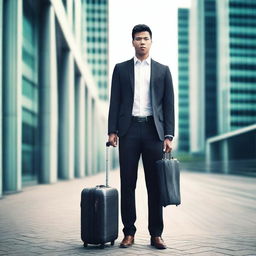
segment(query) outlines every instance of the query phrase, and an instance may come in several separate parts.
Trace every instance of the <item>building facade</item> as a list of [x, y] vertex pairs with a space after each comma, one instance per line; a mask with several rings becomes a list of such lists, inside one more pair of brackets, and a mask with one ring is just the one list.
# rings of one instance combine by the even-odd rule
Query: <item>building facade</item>
[[254, 0], [192, 0], [190, 15], [190, 125], [190, 152], [206, 154], [207, 168], [229, 173], [239, 169], [238, 173], [255, 173], [256, 145], [255, 125], [256, 121], [256, 57], [255, 53], [256, 47], [256, 4]]
[[209, 167], [212, 167], [211, 163], [220, 162], [222, 167], [220, 168], [226, 173], [244, 173], [255, 176], [256, 164], [256, 135], [255, 131], [256, 123], [256, 76], [255, 72], [256, 68], [256, 32], [255, 28], [256, 22], [256, 2], [252, 0], [234, 0], [224, 1], [218, 0], [216, 5], [218, 14], [217, 24], [218, 44], [218, 59], [217, 63], [218, 69], [218, 132], [218, 136], [211, 137], [207, 141], [206, 159]]
[[224, 133], [245, 127], [256, 123], [256, 64], [256, 32], [255, 28], [256, 24], [256, 2], [253, 0], [236, 0], [222, 1], [218, 0], [217, 5], [219, 15], [218, 20], [218, 62], [219, 84], [218, 95], [219, 99], [219, 133]]
[[82, 46], [83, 53], [83, 57], [88, 63], [94, 78], [98, 86], [99, 96], [101, 100], [106, 101], [108, 100], [108, 0], [82, 0], [82, 30], [83, 48]]
[[106, 130], [106, 111], [99, 98], [99, 93], [90, 69], [81, 57], [82, 41], [82, 2], [75, 0], [42, 0], [38, 1], [28, 0], [5, 0], [0, 2], [0, 19], [1, 25], [0, 38], [1, 52], [0, 81], [2, 85], [0, 93], [1, 105], [0, 111], [1, 119], [0, 128], [3, 134], [1, 144], [0, 196], [4, 193], [20, 191], [24, 185], [34, 183], [53, 183], [61, 179], [71, 179], [75, 177], [83, 177], [104, 170], [104, 150]]
[[205, 150], [205, 143], [206, 139], [217, 134], [218, 111], [217, 110], [217, 50], [216, 17], [216, 0], [192, 0], [190, 12], [190, 64], [190, 128], [190, 152], [202, 154]]
[[205, 93], [205, 137], [208, 138], [214, 136], [218, 133], [217, 128], [218, 130], [218, 121], [217, 98], [217, 26], [216, 21], [217, 17], [216, 6], [216, 0], [205, 0], [203, 8], [204, 16], [203, 14], [204, 24], [204, 45], [205, 45], [204, 49], [205, 69], [204, 77], [205, 89], [204, 87]]
[[178, 89], [179, 108], [178, 125], [179, 129], [178, 140], [178, 150], [180, 151], [189, 152], [190, 148], [190, 136], [189, 113], [189, 8], [179, 8], [178, 11], [178, 69], [179, 73], [178, 78], [178, 85], [179, 91]]
[[256, 3], [252, 0], [230, 0], [226, 1], [218, 0], [192, 0], [190, 12], [190, 34], [189, 38], [190, 60], [190, 78], [189, 82], [190, 88], [189, 98], [190, 104], [190, 151], [193, 153], [204, 153], [206, 139], [221, 134], [252, 125], [256, 122], [256, 99], [255, 86], [256, 82], [255, 73], [255, 50], [256, 40], [255, 33]]

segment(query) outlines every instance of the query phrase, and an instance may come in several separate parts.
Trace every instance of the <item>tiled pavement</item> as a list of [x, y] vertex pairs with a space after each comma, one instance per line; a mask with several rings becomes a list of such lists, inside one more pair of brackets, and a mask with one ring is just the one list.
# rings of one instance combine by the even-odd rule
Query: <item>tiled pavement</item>
[[[80, 238], [80, 192], [84, 186], [93, 186], [104, 182], [104, 173], [83, 179], [77, 179], [70, 181], [62, 181], [52, 185], [38, 185], [24, 188], [23, 192], [6, 196], [0, 200], [0, 255], [20, 255], [24, 256], [35, 255], [111, 255], [115, 256], [122, 255], [193, 255], [197, 256], [228, 255], [256, 255], [256, 179], [247, 177], [211, 174], [193, 173], [182, 171], [181, 176], [181, 182], [182, 206], [168, 206], [164, 211], [165, 227], [163, 237], [168, 246], [168, 250], [157, 250], [149, 246], [149, 238], [147, 230], [147, 204], [143, 172], [141, 168], [137, 188], [137, 231], [135, 245], [128, 249], [122, 249], [117, 246], [122, 239], [121, 220], [119, 236], [114, 246], [107, 245], [105, 249], [101, 249], [97, 246], [90, 246], [84, 249]], [[119, 188], [119, 171], [112, 171], [110, 177], [110, 185]]]

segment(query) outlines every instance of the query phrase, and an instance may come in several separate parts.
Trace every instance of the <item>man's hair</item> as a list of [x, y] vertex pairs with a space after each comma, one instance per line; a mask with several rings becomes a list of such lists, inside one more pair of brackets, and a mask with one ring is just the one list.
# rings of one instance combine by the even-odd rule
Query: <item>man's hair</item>
[[151, 39], [152, 37], [152, 32], [151, 30], [147, 25], [143, 24], [139, 24], [135, 26], [134, 27], [132, 31], [132, 38], [134, 41], [135, 34], [141, 32], [145, 32], [145, 31], [149, 32], [150, 36]]

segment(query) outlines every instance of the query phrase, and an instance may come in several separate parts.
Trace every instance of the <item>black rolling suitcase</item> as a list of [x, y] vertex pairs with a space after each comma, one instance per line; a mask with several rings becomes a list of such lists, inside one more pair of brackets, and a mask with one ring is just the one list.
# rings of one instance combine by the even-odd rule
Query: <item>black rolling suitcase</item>
[[86, 188], [82, 190], [81, 197], [81, 238], [84, 243], [84, 247], [87, 247], [88, 244], [100, 244], [103, 249], [106, 243], [111, 242], [111, 245], [113, 245], [118, 236], [118, 193], [117, 189], [108, 186], [108, 147], [111, 145], [107, 142], [106, 147], [106, 185], [100, 185], [93, 188]]

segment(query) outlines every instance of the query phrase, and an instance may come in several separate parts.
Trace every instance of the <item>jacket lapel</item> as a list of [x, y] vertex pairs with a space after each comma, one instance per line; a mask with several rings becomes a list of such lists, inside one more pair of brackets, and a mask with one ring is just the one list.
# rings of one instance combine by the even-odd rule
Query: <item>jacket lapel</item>
[[153, 89], [154, 84], [155, 70], [155, 64], [153, 59], [151, 59], [151, 64], [150, 79], [150, 94], [151, 98], [152, 106], [155, 104], [153, 104], [154, 102], [153, 101], [155, 97], [153, 96], [155, 96], [154, 93], [154, 87]]
[[134, 83], [135, 78], [134, 75], [135, 77], [134, 72], [134, 59], [132, 58], [128, 63], [128, 71], [130, 79], [131, 88], [133, 93], [134, 93], [134, 85], [135, 81]]

